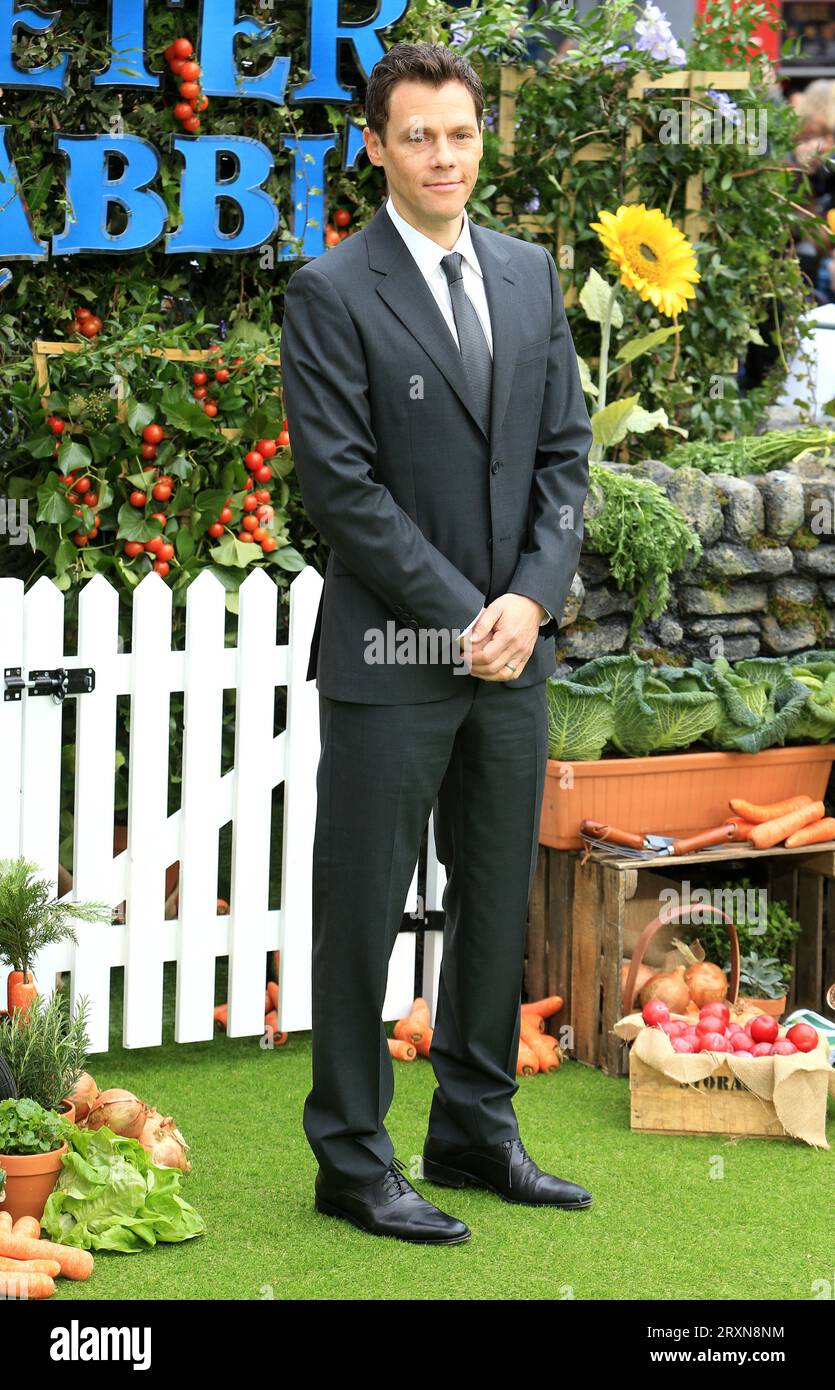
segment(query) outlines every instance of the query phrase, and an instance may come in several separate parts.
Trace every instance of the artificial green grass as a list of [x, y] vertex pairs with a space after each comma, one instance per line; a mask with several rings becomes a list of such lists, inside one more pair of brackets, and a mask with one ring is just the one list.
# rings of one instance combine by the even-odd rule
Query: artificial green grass
[[[678, 1299], [809, 1300], [816, 1280], [831, 1279], [835, 1212], [832, 1151], [818, 1151], [800, 1142], [644, 1135], [629, 1131], [629, 1084], [569, 1060], [554, 1074], [521, 1080], [514, 1101], [524, 1143], [542, 1168], [585, 1185], [595, 1196], [591, 1210], [569, 1212], [510, 1205], [487, 1191], [447, 1189], [416, 1177], [435, 1080], [429, 1061], [395, 1062], [396, 1093], [385, 1124], [421, 1195], [468, 1223], [473, 1238], [460, 1246], [426, 1247], [370, 1235], [313, 1209], [313, 1185], [317, 1164], [301, 1127], [302, 1107], [310, 1085], [310, 1032], [292, 1034], [283, 1047], [266, 1052], [256, 1039], [215, 1038], [211, 1043], [179, 1045], [173, 1042], [172, 970], [167, 969], [164, 1046], [130, 1051], [121, 1048], [119, 1009], [114, 1009], [111, 1051], [90, 1057], [89, 1068], [100, 1087], [125, 1086], [176, 1119], [191, 1147], [192, 1173], [183, 1177], [182, 1194], [204, 1216], [208, 1231], [200, 1238], [131, 1255], [97, 1252], [94, 1275], [86, 1284], [58, 1280], [53, 1300], [266, 1300]], [[835, 1107], [829, 1101], [829, 1143]]]

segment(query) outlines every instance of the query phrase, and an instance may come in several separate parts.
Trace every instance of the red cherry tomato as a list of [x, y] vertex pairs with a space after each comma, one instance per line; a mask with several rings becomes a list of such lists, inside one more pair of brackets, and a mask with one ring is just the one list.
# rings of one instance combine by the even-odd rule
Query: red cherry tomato
[[204, 413], [211, 418], [217, 417], [218, 407], [214, 402], [210, 401], [204, 405]]
[[279, 447], [287, 447], [290, 443], [290, 438], [289, 433], [284, 429], [277, 438], [276, 442]]
[[191, 58], [193, 51], [193, 46], [190, 40], [185, 37], [179, 37], [172, 43], [173, 52], [173, 56], [179, 59], [187, 60]]
[[277, 449], [277, 445], [275, 440], [260, 440], [256, 446], [256, 451], [265, 459], [269, 459], [275, 456]]
[[173, 113], [176, 119], [184, 123], [195, 115], [192, 105], [187, 102], [178, 102], [173, 109]]
[[243, 506], [245, 512], [254, 512], [259, 506], [256, 496], [250, 495], [244, 499]]
[[208, 527], [208, 533], [211, 537], [216, 539], [221, 537], [224, 533], [224, 525], [217, 521]]
[[180, 75], [184, 81], [196, 81], [201, 75], [201, 68], [197, 62], [189, 61], [185, 61], [180, 70]]
[[194, 372], [192, 380], [194, 386], [205, 386], [208, 380], [208, 377], [206, 372], [202, 370]]
[[141, 457], [145, 460], [152, 460], [156, 458], [157, 454], [157, 449], [155, 445], [151, 444], [143, 444], [140, 449]]
[[165, 435], [164, 429], [160, 425], [155, 423], [151, 423], [144, 428], [142, 435], [144, 442], [155, 445], [157, 445], [164, 439]]
[[256, 530], [258, 526], [258, 519], [250, 515], [246, 515], [242, 520], [241, 524], [243, 529], [249, 532], [252, 532]]
[[143, 553], [144, 547], [142, 543], [137, 541], [127, 541], [124, 546], [124, 553], [130, 558], [134, 558], [139, 554]]
[[170, 566], [167, 561], [158, 558], [153, 565], [153, 570], [162, 577], [164, 578], [170, 573]]
[[52, 417], [49, 421], [50, 428], [55, 435], [62, 435], [66, 427], [66, 422], [56, 417]]
[[266, 553], [270, 553], [276, 549], [278, 544], [277, 539], [273, 536], [267, 535], [261, 543], [262, 550]]
[[167, 523], [168, 518], [164, 513], [156, 512], [151, 514], [153, 519], [159, 520], [164, 528]]
[[272, 471], [267, 464], [257, 470], [253, 475], [256, 481], [263, 484], [272, 480]]
[[230, 373], [228, 369], [223, 367], [215, 372], [214, 377], [215, 381], [219, 384], [225, 384], [229, 381]]
[[224, 508], [220, 514], [219, 520], [224, 523], [229, 524], [232, 520], [233, 514], [230, 508]]
[[137, 490], [131, 492], [129, 499], [131, 505], [137, 508], [144, 508], [147, 501], [147, 493]]
[[201, 119], [196, 115], [193, 114], [182, 122], [184, 130], [189, 133], [196, 133], [201, 127]]

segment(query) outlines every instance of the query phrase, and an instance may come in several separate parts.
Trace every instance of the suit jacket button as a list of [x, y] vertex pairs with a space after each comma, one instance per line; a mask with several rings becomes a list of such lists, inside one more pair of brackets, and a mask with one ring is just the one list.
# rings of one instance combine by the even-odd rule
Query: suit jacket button
[[500, 460], [494, 459], [491, 465], [491, 473], [496, 474], [502, 465]]
[[487, 540], [487, 547], [492, 550], [493, 543], [493, 539], [494, 538], [490, 537]]

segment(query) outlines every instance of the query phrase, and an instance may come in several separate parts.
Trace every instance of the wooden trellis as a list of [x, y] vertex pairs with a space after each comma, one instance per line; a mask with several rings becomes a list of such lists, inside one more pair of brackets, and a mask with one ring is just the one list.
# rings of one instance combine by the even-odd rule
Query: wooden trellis
[[[629, 99], [643, 98], [649, 90], [671, 90], [697, 102], [700, 94], [710, 87], [722, 91], [739, 91], [750, 87], [750, 72], [742, 70], [678, 70], [656, 78], [646, 71], [635, 74], [628, 91]], [[619, 152], [615, 146], [601, 141], [590, 141], [576, 151], [569, 166], [562, 171], [561, 183], [567, 195], [567, 215], [550, 226], [541, 215], [530, 214], [512, 218], [515, 227], [541, 233], [549, 238], [556, 263], [560, 268], [561, 229], [572, 225], [574, 201], [570, 189], [572, 167], [580, 162], [618, 159]], [[521, 86], [539, 76], [538, 68], [502, 67], [498, 127], [501, 159], [509, 165], [515, 156], [517, 94]], [[685, 194], [686, 209], [682, 227], [689, 240], [696, 241], [705, 235], [709, 225], [701, 211], [703, 204], [703, 175], [700, 171], [687, 179]], [[633, 122], [627, 135], [626, 148], [631, 150], [643, 141], [644, 131], [640, 122]], [[624, 192], [624, 202], [640, 202], [641, 190], [632, 183]], [[511, 217], [514, 209], [507, 197], [498, 200], [499, 211]], [[564, 288], [565, 303], [576, 301], [577, 293], [573, 284]]]
[[[83, 351], [85, 344], [68, 342], [54, 342], [36, 339], [33, 345], [33, 357], [37, 382], [44, 392], [40, 402], [47, 410], [50, 391], [48, 362], [50, 358]], [[196, 364], [205, 363], [216, 365], [213, 355], [205, 350], [185, 350], [162, 348], [153, 349], [137, 348], [131, 351], [163, 358], [168, 361]], [[128, 404], [125, 394], [123, 379], [120, 375], [116, 386], [117, 418], [121, 421], [127, 420]], [[239, 439], [243, 432], [239, 429], [220, 427], [219, 434], [231, 440]], [[257, 354], [255, 360], [278, 368], [281, 362]], [[68, 425], [69, 432], [78, 432], [80, 427]]]

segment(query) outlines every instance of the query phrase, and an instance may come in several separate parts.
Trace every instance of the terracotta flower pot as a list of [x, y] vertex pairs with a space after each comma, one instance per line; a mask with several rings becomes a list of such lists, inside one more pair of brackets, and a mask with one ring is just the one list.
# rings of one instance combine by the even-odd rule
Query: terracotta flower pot
[[743, 796], [751, 802], [767, 804], [806, 792], [814, 800], [823, 800], [835, 754], [835, 743], [770, 748], [759, 753], [687, 752], [638, 758], [621, 757], [582, 761], [548, 759], [538, 842], [555, 849], [579, 849], [584, 845], [578, 829], [585, 818], [637, 832], [682, 836], [720, 825], [732, 814], [728, 799]]
[[787, 996], [785, 995], [779, 998], [760, 998], [740, 996], [738, 1003], [748, 1010], [755, 1010], [759, 1013], [773, 1017], [779, 1020], [785, 1011]]
[[33, 972], [11, 971], [7, 979], [7, 1011], [10, 1015], [16, 1007], [20, 1009], [26, 1014], [37, 996], [38, 992]]
[[0, 1210], [10, 1212], [13, 1223], [23, 1216], [32, 1216], [41, 1221], [46, 1202], [57, 1182], [61, 1169], [63, 1156], [69, 1147], [65, 1141], [60, 1147], [45, 1154], [27, 1155], [12, 1155], [0, 1153], [0, 1167], [6, 1170], [5, 1200], [0, 1206]]
[[76, 1109], [72, 1100], [65, 1098], [57, 1108], [57, 1112], [70, 1124], [75, 1124]]

